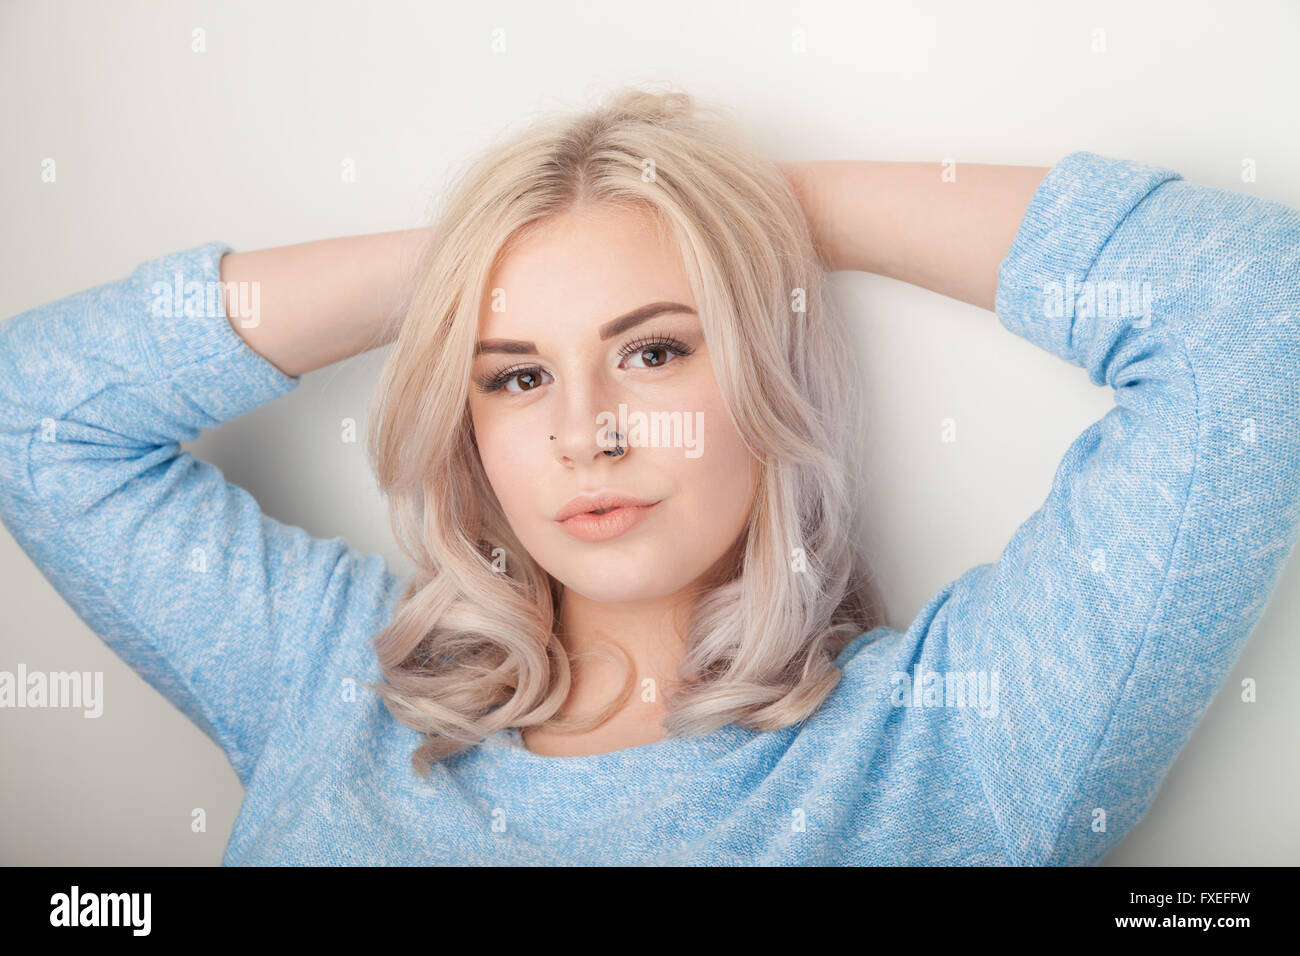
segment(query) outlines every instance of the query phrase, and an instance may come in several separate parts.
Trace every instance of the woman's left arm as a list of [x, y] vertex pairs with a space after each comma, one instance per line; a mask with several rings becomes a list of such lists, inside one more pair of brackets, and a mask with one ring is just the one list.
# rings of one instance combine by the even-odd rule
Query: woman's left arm
[[866, 271], [907, 282], [993, 311], [999, 267], [1013, 240], [1032, 196], [1047, 173], [1047, 167], [976, 164], [946, 167], [933, 163], [869, 161], [814, 161], [780, 164], [801, 205], [819, 249], [830, 269]]
[[1265, 607], [1300, 533], [1300, 212], [1275, 202], [1183, 181], [1169, 170], [1077, 152], [1059, 162], [1038, 184], [998, 272], [995, 311], [1004, 327], [1086, 371], [1092, 383], [1113, 388], [1116, 406], [1080, 434], [1065, 453], [1043, 505], [1020, 526], [996, 562], [975, 567], [947, 586], [911, 627], [918, 642], [914, 668], [943, 677], [984, 672], [1000, 698], [992, 714], [956, 709], [949, 715], [954, 748], [968, 757], [1011, 861], [1026, 864], [1096, 863], [1145, 814], [1165, 774], [1227, 676]]

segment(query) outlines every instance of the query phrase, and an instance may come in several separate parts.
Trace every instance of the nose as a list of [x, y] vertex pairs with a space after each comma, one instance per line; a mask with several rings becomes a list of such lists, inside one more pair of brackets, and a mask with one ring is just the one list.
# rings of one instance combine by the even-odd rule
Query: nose
[[589, 464], [624, 460], [628, 450], [627, 436], [620, 431], [620, 405], [610, 390], [594, 384], [569, 394], [560, 405], [560, 416], [549, 434], [551, 451], [561, 463], [566, 465]]

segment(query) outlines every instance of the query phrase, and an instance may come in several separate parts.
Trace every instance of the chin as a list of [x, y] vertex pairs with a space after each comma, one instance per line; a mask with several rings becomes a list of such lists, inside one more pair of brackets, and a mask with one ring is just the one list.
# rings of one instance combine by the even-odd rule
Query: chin
[[681, 569], [680, 557], [672, 553], [657, 556], [608, 553], [603, 547], [593, 547], [587, 557], [566, 556], [556, 571], [549, 572], [568, 588], [597, 603], [629, 603], [658, 599], [675, 592], [689, 582], [676, 580]]
[[576, 581], [564, 582], [571, 591], [580, 594], [588, 600], [600, 604], [626, 604], [657, 599], [671, 593], [671, 589], [650, 587], [633, 583], [611, 584], [604, 581], [595, 582]]

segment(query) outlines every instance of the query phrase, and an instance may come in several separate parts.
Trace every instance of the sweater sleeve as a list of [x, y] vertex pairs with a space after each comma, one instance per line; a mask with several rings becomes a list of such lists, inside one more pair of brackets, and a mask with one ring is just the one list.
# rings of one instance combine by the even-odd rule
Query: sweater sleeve
[[180, 451], [179, 444], [296, 388], [300, 378], [287, 376], [258, 354], [229, 326], [220, 292], [220, 259], [231, 247], [210, 243], [143, 263], [129, 277], [81, 292], [10, 318], [0, 325], [0, 518], [47, 579], [112, 650], [221, 746], [246, 787], [292, 680], [327, 651], [329, 641], [366, 640], [358, 625], [376, 621], [395, 584], [381, 556], [353, 551], [339, 538], [321, 540], [264, 515], [250, 493], [224, 480], [219, 468]]
[[1020, 526], [995, 563], [974, 567], [953, 583], [943, 622], [925, 641], [923, 666], [941, 673], [985, 672], [1000, 690], [996, 716], [961, 710], [960, 730], [1011, 858], [1022, 864], [1096, 863], [1146, 812], [1162, 779], [1221, 685], [1259, 619], [1295, 542], [1300, 514], [1300, 212], [1274, 202], [1187, 182], [1168, 170], [1077, 152], [1054, 166], [1035, 194], [999, 273], [995, 310], [1004, 327], [1085, 370], [1093, 384], [1112, 387], [1116, 405], [1070, 444], [1041, 508]]

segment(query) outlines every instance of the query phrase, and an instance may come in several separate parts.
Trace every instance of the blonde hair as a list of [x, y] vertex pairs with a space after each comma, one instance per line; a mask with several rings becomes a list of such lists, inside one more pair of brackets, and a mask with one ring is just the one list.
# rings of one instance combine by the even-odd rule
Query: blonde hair
[[[524, 231], [583, 202], [648, 210], [681, 248], [718, 384], [737, 431], [760, 462], [760, 476], [748, 522], [731, 551], [698, 586], [676, 685], [664, 695], [668, 735], [705, 734], [731, 723], [771, 731], [803, 721], [817, 709], [842, 676], [834, 661], [844, 645], [880, 622], [879, 601], [858, 542], [850, 469], [857, 456], [860, 421], [849, 396], [857, 394], [851, 343], [824, 294], [825, 266], [787, 178], [721, 111], [700, 106], [685, 92], [626, 88], [590, 112], [544, 117], [473, 164], [457, 179], [436, 222], [372, 408], [368, 446], [380, 488], [387, 496], [394, 535], [417, 569], [386, 627], [373, 637], [384, 683], [373, 685], [394, 717], [427, 738], [411, 757], [417, 772], [504, 729], [537, 726], [576, 732], [600, 725], [623, 706], [636, 683], [630, 669], [621, 696], [588, 720], [552, 719], [568, 697], [575, 662], [557, 636], [562, 587], [525, 552], [504, 516], [479, 459], [467, 402], [480, 307], [494, 267]], [[506, 552], [506, 571], [493, 570], [494, 548]]]

